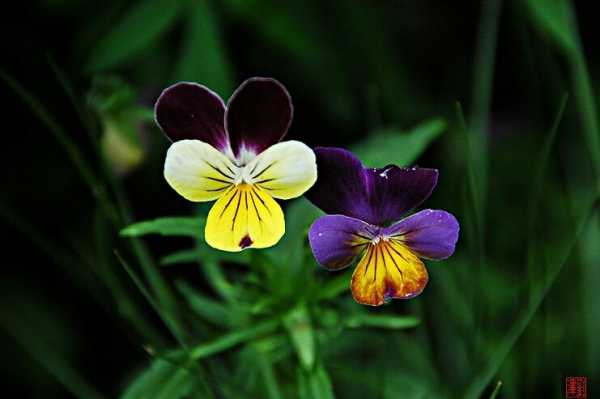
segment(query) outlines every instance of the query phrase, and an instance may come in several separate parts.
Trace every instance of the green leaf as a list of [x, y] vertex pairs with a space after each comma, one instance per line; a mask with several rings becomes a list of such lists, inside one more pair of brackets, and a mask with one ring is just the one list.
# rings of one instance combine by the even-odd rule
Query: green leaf
[[183, 367], [162, 359], [155, 359], [148, 368], [140, 373], [128, 386], [121, 396], [121, 399], [156, 399], [163, 398], [176, 399], [184, 397], [189, 394], [195, 384], [194, 378], [193, 374]]
[[227, 252], [216, 250], [204, 244], [200, 246], [202, 248], [178, 251], [163, 257], [159, 263], [163, 266], [167, 266], [185, 263], [194, 263], [211, 261], [216, 262], [220, 261], [231, 262], [242, 264], [248, 264], [250, 260], [250, 251], [232, 252]]
[[432, 393], [431, 381], [425, 379], [417, 375], [404, 373], [396, 370], [386, 372], [383, 388], [383, 399], [394, 399], [398, 397], [398, 392], [402, 392], [403, 397], [414, 399], [424, 399], [439, 398], [441, 397]]
[[565, 50], [569, 51], [573, 51], [577, 49], [577, 37], [572, 21], [573, 16], [567, 0], [528, 0], [526, 3], [530, 11], [535, 23], [540, 30], [547, 33], [554, 40]]
[[581, 130], [584, 135], [594, 170], [597, 193], [600, 189], [600, 133], [595, 96], [587, 64], [584, 50], [578, 32], [577, 19], [573, 4], [568, 0], [529, 0], [528, 4], [531, 11], [531, 15], [540, 30], [547, 32], [565, 53], [574, 91], [574, 97], [581, 122]]
[[494, 345], [494, 350], [486, 356], [485, 364], [477, 369], [474, 376], [468, 385], [465, 393], [462, 397], [470, 399], [479, 398], [502, 365], [523, 333], [530, 324], [563, 268], [569, 259], [574, 248], [575, 248], [593, 215], [594, 203], [598, 198], [597, 196], [589, 206], [584, 207], [584, 212], [574, 223], [575, 225], [572, 232], [566, 232], [565, 236], [569, 238], [561, 248], [555, 248], [556, 253], [546, 257], [550, 259], [546, 278], [540, 281], [533, 287], [530, 299], [499, 343]]
[[260, 352], [256, 358], [255, 363], [259, 370], [263, 380], [267, 394], [269, 399], [282, 399], [283, 397], [281, 393], [275, 373], [273, 369], [273, 362], [268, 359], [266, 354]]
[[331, 380], [327, 372], [323, 366], [321, 364], [316, 368], [308, 372], [300, 370], [298, 370], [298, 379], [299, 397], [302, 399], [334, 399], [334, 397]]
[[184, 297], [192, 310], [201, 317], [218, 326], [229, 326], [228, 309], [222, 303], [217, 301], [202, 294], [185, 281], [177, 281], [176, 286], [179, 291]]
[[319, 298], [327, 300], [334, 298], [344, 293], [349, 291], [350, 287], [350, 283], [353, 271], [354, 270], [350, 270], [345, 272], [337, 274], [336, 276], [327, 280], [319, 291]]
[[[52, 301], [43, 297], [39, 292], [29, 295], [27, 290], [21, 292], [11, 286], [2, 284], [3, 299], [0, 303], [0, 331], [6, 332], [23, 351], [29, 356], [32, 361], [37, 363], [75, 397], [94, 399], [103, 399], [104, 397], [86, 378], [73, 355], [73, 349], [77, 344], [77, 337], [73, 335], [74, 328], [61, 319], [61, 309], [52, 306]], [[9, 339], [4, 345], [10, 345], [14, 343]]]
[[181, 250], [165, 256], [160, 260], [160, 266], [169, 266], [179, 264], [191, 263], [195, 263], [200, 260], [202, 255], [200, 251], [193, 249], [186, 250]]
[[191, 350], [191, 357], [194, 359], [198, 359], [212, 355], [223, 351], [242, 343], [256, 338], [262, 335], [269, 334], [276, 330], [279, 325], [279, 320], [271, 319], [254, 323], [252, 326], [235, 330], [211, 341], [197, 346]]
[[305, 369], [311, 369], [313, 366], [315, 358], [315, 345], [314, 332], [311, 323], [310, 315], [305, 305], [299, 305], [284, 317], [283, 322], [288, 332], [301, 364]]
[[499, 380], [496, 385], [496, 386], [489, 399], [495, 399], [499, 393], [501, 388], [503, 384], [502, 381]]
[[300, 286], [304, 289], [307, 283], [305, 278], [311, 278], [307, 274], [313, 274], [306, 267], [306, 258], [308, 243], [307, 237], [310, 226], [323, 213], [306, 199], [302, 197], [292, 201], [287, 208], [285, 213], [287, 229], [285, 234], [278, 245], [266, 252], [275, 263], [280, 266], [275, 269], [269, 270], [270, 282], [274, 291], [283, 292], [288, 292]]
[[128, 11], [112, 29], [103, 36], [92, 50], [87, 64], [88, 70], [97, 71], [117, 66], [146, 49], [156, 41], [159, 36], [169, 28], [175, 20], [181, 7], [181, 1], [175, 0], [141, 0]]
[[184, 35], [184, 41], [172, 81], [188, 81], [201, 82], [215, 91], [225, 98], [233, 91], [233, 74], [222, 40], [218, 21], [208, 1], [204, 0], [194, 0], [189, 2], [190, 6], [186, 18], [186, 27]]
[[596, 266], [600, 257], [600, 220], [600, 212], [596, 212], [592, 217], [588, 227], [584, 234], [580, 248], [580, 254], [583, 266], [583, 276], [581, 279], [583, 287], [584, 306], [581, 312], [586, 315], [585, 320], [587, 333], [585, 338], [587, 342], [587, 353], [588, 365], [587, 369], [591, 375], [599, 375], [600, 369], [600, 343], [596, 336], [598, 331], [600, 331], [600, 317], [598, 317], [598, 309], [600, 309], [600, 297], [598, 294], [598, 287], [600, 287], [600, 268]]
[[440, 134], [445, 131], [447, 125], [444, 119], [439, 118], [424, 122], [406, 132], [400, 132], [394, 129], [385, 129], [374, 133], [354, 146], [352, 150], [361, 160], [366, 166], [373, 167], [382, 167], [389, 164], [394, 164], [402, 166], [411, 165]]
[[154, 309], [179, 343], [183, 349], [187, 349], [183, 333], [184, 329], [179, 323], [176, 312], [170, 307], [163, 307], [154, 299], [141, 280], [132, 269], [129, 265], [122, 257], [116, 249], [114, 253], [118, 260], [121, 264], [141, 293]]
[[356, 314], [352, 316], [345, 321], [346, 326], [350, 328], [369, 327], [375, 327], [391, 329], [403, 329], [415, 327], [420, 324], [420, 320], [414, 316], [398, 316], [389, 314], [375, 314], [365, 313], [363, 314]]
[[205, 220], [197, 217], [163, 217], [152, 220], [135, 223], [121, 230], [120, 235], [126, 237], [137, 237], [152, 234], [159, 234], [163, 236], [185, 236], [197, 238], [202, 233], [204, 229]]

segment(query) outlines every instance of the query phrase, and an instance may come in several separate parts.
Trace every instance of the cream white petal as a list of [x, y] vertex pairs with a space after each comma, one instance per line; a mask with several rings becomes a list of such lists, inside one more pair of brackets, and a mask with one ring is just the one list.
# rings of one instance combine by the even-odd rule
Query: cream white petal
[[199, 202], [215, 200], [224, 194], [234, 183], [236, 177], [239, 173], [238, 169], [226, 156], [210, 145], [199, 140], [181, 140], [172, 144], [167, 152], [164, 168], [164, 176], [170, 186], [179, 194], [190, 201]]
[[314, 152], [306, 145], [297, 141], [288, 141], [275, 144], [261, 153], [245, 167], [245, 173], [250, 183], [260, 187], [273, 197], [281, 199], [288, 199], [300, 196], [314, 184], [317, 178], [316, 158]]

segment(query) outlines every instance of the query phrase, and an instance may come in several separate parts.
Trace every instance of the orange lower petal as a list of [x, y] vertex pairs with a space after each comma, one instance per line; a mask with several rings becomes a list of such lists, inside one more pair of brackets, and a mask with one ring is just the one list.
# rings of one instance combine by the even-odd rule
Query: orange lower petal
[[376, 306], [383, 304], [387, 299], [396, 298], [401, 298], [405, 299], [413, 297], [421, 293], [428, 281], [428, 273], [422, 261], [404, 245], [394, 240], [382, 240], [375, 244], [370, 244], [354, 272], [352, 278], [351, 287], [354, 299], [361, 304]]

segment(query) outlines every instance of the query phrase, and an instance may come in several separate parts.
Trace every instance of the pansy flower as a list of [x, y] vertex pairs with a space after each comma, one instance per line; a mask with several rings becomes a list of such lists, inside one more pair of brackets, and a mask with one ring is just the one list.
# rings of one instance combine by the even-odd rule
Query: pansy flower
[[352, 277], [351, 288], [354, 299], [361, 304], [380, 305], [390, 298], [411, 298], [421, 293], [428, 281], [428, 273], [420, 258], [439, 260], [449, 257], [454, 251], [459, 231], [459, 225], [455, 217], [445, 211], [426, 209], [400, 220], [402, 216], [428, 198], [437, 183], [438, 171], [434, 169], [420, 168], [403, 168], [392, 165], [381, 168], [366, 168], [351, 152], [337, 148], [315, 148], [320, 179], [306, 195], [313, 203], [328, 214], [316, 220], [311, 227], [309, 233], [310, 246], [317, 261], [331, 271], [348, 267], [356, 258], [361, 257]]
[[303, 143], [296, 141], [279, 142], [287, 132], [292, 120], [293, 108], [290, 96], [284, 86], [274, 79], [254, 77], [247, 80], [234, 92], [226, 105], [218, 95], [209, 89], [196, 83], [182, 82], [169, 87], [162, 92], [155, 105], [155, 118], [157, 123], [173, 143], [168, 150], [164, 167], [164, 178], [175, 191], [188, 200], [198, 202], [217, 200], [208, 214], [205, 230], [205, 240], [212, 247], [226, 251], [239, 251], [245, 248], [265, 248], [277, 243], [285, 231], [284, 214], [275, 199], [288, 199], [300, 196], [314, 184], [317, 176], [316, 159], [313, 151]]

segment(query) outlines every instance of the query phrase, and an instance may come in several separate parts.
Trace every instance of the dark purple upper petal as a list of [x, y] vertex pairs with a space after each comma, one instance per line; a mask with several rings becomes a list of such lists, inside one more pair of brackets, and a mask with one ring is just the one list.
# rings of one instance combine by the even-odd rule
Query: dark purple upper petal
[[229, 147], [228, 138], [224, 126], [225, 105], [221, 98], [215, 93], [204, 86], [189, 82], [179, 82], [165, 89], [159, 97], [155, 105], [155, 120], [172, 142], [184, 139], [196, 139], [206, 142], [222, 152]]
[[317, 182], [306, 195], [314, 204], [329, 214], [340, 214], [356, 218], [372, 224], [381, 226], [399, 219], [403, 214], [419, 205], [428, 198], [436, 184], [438, 173], [436, 169], [416, 168], [402, 168], [392, 165], [382, 168], [365, 168], [360, 161], [349, 151], [339, 148], [316, 148], [317, 164], [319, 175]]
[[378, 229], [362, 221], [350, 217], [339, 215], [327, 215], [319, 218], [312, 224], [308, 236], [310, 245], [313, 253], [319, 264], [331, 270], [335, 270], [347, 267], [376, 234]]
[[277, 143], [287, 132], [293, 118], [293, 108], [291, 98], [284, 86], [275, 79], [269, 78], [254, 77], [247, 80], [241, 84], [228, 101], [225, 119], [225, 125], [229, 135], [234, 156], [238, 159], [243, 149], [257, 154], [273, 144]]
[[339, 214], [353, 217], [370, 222], [366, 201], [367, 193], [362, 164], [351, 152], [338, 148], [318, 148], [314, 149], [317, 161], [318, 178], [312, 188], [305, 194], [307, 198], [327, 214]]
[[369, 193], [369, 207], [373, 224], [383, 224], [399, 220], [405, 213], [423, 203], [430, 195], [437, 183], [438, 173], [437, 169], [419, 168], [402, 168], [394, 165], [390, 165], [383, 168], [374, 168], [364, 169]]
[[427, 209], [416, 213], [383, 230], [384, 235], [397, 237], [414, 252], [419, 256], [430, 259], [439, 260], [447, 258], [453, 254], [459, 233], [459, 223], [453, 215], [445, 211]]

